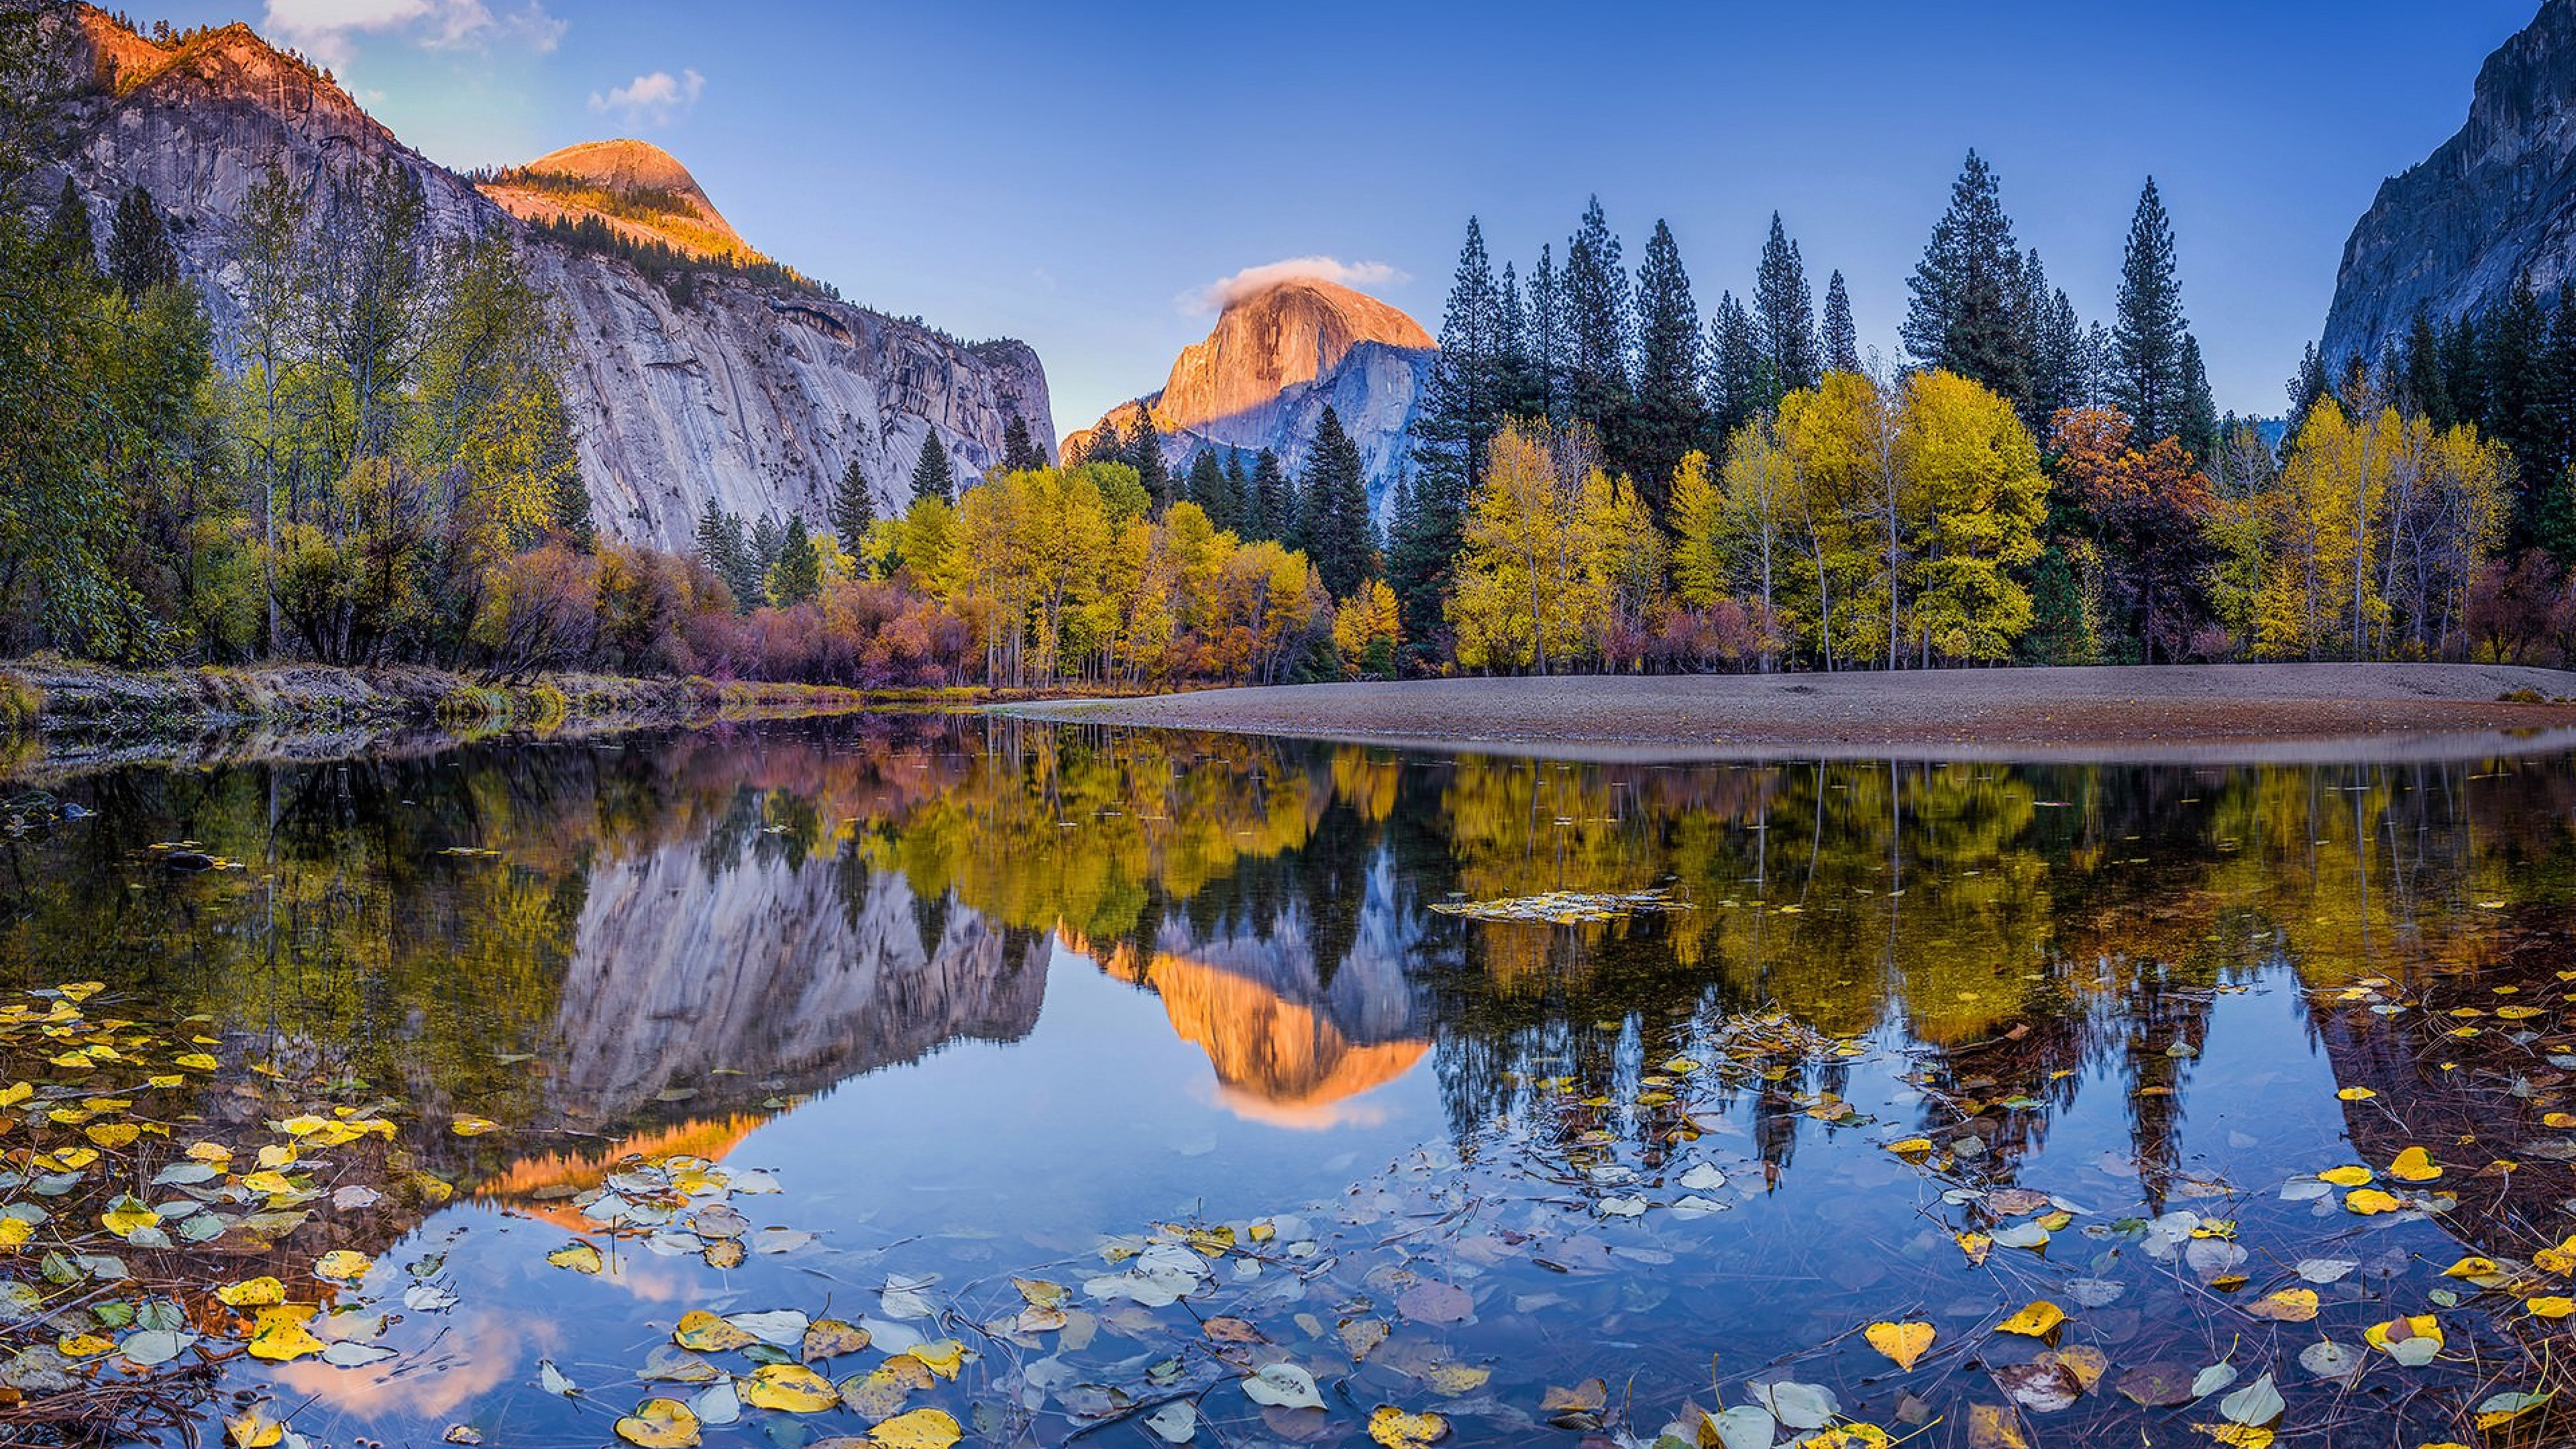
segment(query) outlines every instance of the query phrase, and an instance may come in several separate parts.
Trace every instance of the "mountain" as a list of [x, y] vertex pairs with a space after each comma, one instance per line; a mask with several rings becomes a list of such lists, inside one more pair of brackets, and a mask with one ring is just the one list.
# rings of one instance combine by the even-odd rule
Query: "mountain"
[[[1293, 473], [1300, 471], [1323, 407], [1332, 406], [1363, 454], [1374, 508], [1380, 511], [1397, 475], [1405, 468], [1406, 432], [1427, 384], [1438, 344], [1412, 317], [1381, 301], [1319, 278], [1290, 278], [1229, 299], [1208, 338], [1181, 351], [1162, 390], [1112, 409], [1103, 420], [1132, 435], [1142, 418], [1151, 417], [1172, 469], [1183, 472], [1200, 448], [1276, 449]], [[1068, 436], [1066, 454], [1073, 455], [1099, 428]]]
[[2480, 69], [2465, 127], [2423, 162], [2384, 183], [2347, 243], [2322, 347], [2330, 363], [2376, 354], [2383, 342], [2402, 335], [2420, 305], [2442, 322], [2481, 311], [2508, 294], [2524, 274], [2545, 294], [2576, 275], [2576, 0], [2547, 0], [2532, 23], [2491, 55]]
[[688, 170], [665, 150], [637, 139], [577, 143], [503, 172], [480, 185], [481, 193], [525, 222], [555, 222], [594, 218], [629, 241], [661, 243], [692, 257], [765, 261], [720, 213]]
[[574, 146], [492, 180], [494, 195], [412, 151], [321, 72], [236, 23], [164, 46], [85, 6], [71, 34], [76, 60], [97, 82], [71, 107], [69, 175], [103, 223], [117, 195], [140, 183], [169, 214], [187, 274], [205, 290], [221, 357], [232, 360], [240, 314], [227, 234], [247, 189], [273, 159], [298, 179], [393, 160], [419, 179], [438, 236], [501, 226], [518, 234], [529, 273], [558, 300], [568, 340], [564, 386], [596, 522], [614, 537], [685, 550], [706, 501], [743, 515], [824, 517], [828, 492], [854, 458], [887, 507], [908, 494], [908, 478], [926, 436], [935, 428], [963, 475], [978, 477], [998, 461], [1014, 413], [1050, 451], [1054, 435], [1044, 370], [1033, 351], [1015, 340], [974, 343], [836, 299], [777, 270], [702, 272], [689, 288], [663, 287], [633, 264], [531, 222], [589, 215], [696, 256], [736, 247], [735, 261], [757, 258], [677, 160], [637, 141]]

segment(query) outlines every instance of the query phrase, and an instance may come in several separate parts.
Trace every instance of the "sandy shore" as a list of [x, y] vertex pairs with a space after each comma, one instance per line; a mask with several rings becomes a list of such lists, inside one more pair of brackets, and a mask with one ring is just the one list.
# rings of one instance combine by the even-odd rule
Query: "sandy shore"
[[2576, 694], [2576, 673], [2529, 667], [2427, 664], [2269, 664], [2178, 667], [1975, 670], [1821, 675], [1470, 679], [1229, 689], [1128, 700], [1011, 706], [1007, 712], [1024, 718], [1277, 735], [1298, 738], [1605, 758], [1738, 758], [1773, 755], [2233, 760], [2355, 758], [2576, 748], [2576, 703], [2508, 703], [2501, 696], [2528, 690], [2554, 701]]

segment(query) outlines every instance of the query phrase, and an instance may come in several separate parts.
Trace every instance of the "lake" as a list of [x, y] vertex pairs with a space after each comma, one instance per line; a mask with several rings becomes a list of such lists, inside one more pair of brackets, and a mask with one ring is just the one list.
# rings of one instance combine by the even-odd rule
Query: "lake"
[[86, 1404], [116, 1432], [292, 1445], [919, 1444], [1726, 1444], [2420, 1443], [2546, 1441], [2574, 1272], [2576, 760], [2547, 756], [2231, 768], [1947, 763], [1580, 764], [924, 716], [417, 748], [349, 761], [136, 766], [26, 777], [77, 809], [1, 836], [0, 1148], [0, 1415]]

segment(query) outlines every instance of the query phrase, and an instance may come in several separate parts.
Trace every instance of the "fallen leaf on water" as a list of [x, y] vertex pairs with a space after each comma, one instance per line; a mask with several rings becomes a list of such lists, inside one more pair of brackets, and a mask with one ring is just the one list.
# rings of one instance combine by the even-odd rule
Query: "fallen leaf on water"
[[956, 1380], [964, 1359], [963, 1344], [954, 1339], [944, 1339], [918, 1345], [909, 1350], [909, 1354], [939, 1379]]
[[2310, 1322], [2317, 1316], [2319, 1299], [2314, 1289], [2298, 1288], [2277, 1291], [2246, 1305], [2244, 1311], [2255, 1317], [2282, 1322]]
[[238, 1449], [269, 1449], [280, 1442], [285, 1427], [255, 1407], [224, 1420], [227, 1436]]
[[254, 1307], [277, 1304], [284, 1302], [284, 1289], [281, 1281], [271, 1276], [263, 1276], [216, 1288], [214, 1296], [224, 1305], [237, 1308]]
[[2342, 1101], [2359, 1101], [2373, 1099], [2378, 1095], [2374, 1090], [2366, 1087], [2355, 1086], [2343, 1088], [2336, 1094]]
[[1991, 1238], [1982, 1234], [1963, 1232], [1953, 1235], [1971, 1266], [1982, 1266], [1987, 1259], [1993, 1245]]
[[1392, 1406], [1380, 1405], [1372, 1412], [1369, 1423], [1370, 1438], [1389, 1449], [1418, 1449], [1444, 1438], [1449, 1431], [1445, 1419], [1435, 1413], [1409, 1413]]
[[253, 1357], [276, 1362], [284, 1362], [323, 1352], [327, 1346], [304, 1326], [315, 1311], [313, 1305], [281, 1304], [261, 1309], [246, 1351]]
[[1449, 1362], [1435, 1365], [1424, 1372], [1423, 1376], [1435, 1392], [1445, 1397], [1457, 1397], [1482, 1389], [1491, 1378], [1491, 1370], [1485, 1367]]
[[2338, 1186], [2357, 1187], [2369, 1183], [2373, 1177], [2371, 1170], [2363, 1166], [2348, 1165], [2333, 1168], [2317, 1174], [2319, 1179]]
[[916, 1358], [905, 1353], [894, 1355], [864, 1376], [853, 1376], [840, 1381], [838, 1389], [843, 1401], [854, 1413], [872, 1422], [887, 1419], [897, 1414], [912, 1391], [930, 1388], [934, 1381], [928, 1369]]
[[669, 1398], [653, 1398], [639, 1405], [635, 1413], [616, 1420], [612, 1428], [616, 1436], [641, 1449], [687, 1449], [700, 1443], [699, 1420], [686, 1404]]
[[2428, 1314], [2399, 1318], [2371, 1326], [2365, 1333], [2365, 1341], [2388, 1354], [2399, 1363], [2411, 1367], [2420, 1367], [2432, 1360], [2444, 1344], [2437, 1317]]
[[1901, 1369], [1910, 1371], [1935, 1340], [1936, 1330], [1932, 1324], [1921, 1322], [1881, 1322], [1868, 1324], [1864, 1335], [1870, 1346], [1896, 1363]]
[[1594, 1378], [1583, 1381], [1572, 1388], [1549, 1386], [1544, 1389], [1541, 1407], [1542, 1413], [1576, 1412], [1589, 1413], [1598, 1412], [1606, 1405], [1608, 1390], [1606, 1379]]
[[336, 1250], [323, 1254], [314, 1267], [315, 1275], [327, 1281], [346, 1285], [356, 1283], [364, 1278], [374, 1265], [372, 1259], [363, 1254], [348, 1250]]
[[856, 1353], [866, 1348], [873, 1338], [868, 1330], [837, 1319], [822, 1319], [812, 1322], [804, 1333], [800, 1346], [800, 1356], [804, 1362], [811, 1363]]
[[2361, 1188], [2348, 1193], [2344, 1205], [2349, 1212], [2359, 1215], [2375, 1215], [2398, 1210], [2404, 1206], [2402, 1200], [2375, 1188]]
[[2477, 1405], [2474, 1414], [2474, 1424], [2482, 1431], [2499, 1428], [2526, 1413], [2547, 1403], [2554, 1396], [2549, 1392], [2535, 1393], [2510, 1391], [2491, 1396]]
[[702, 1310], [693, 1310], [683, 1315], [673, 1333], [674, 1340], [679, 1346], [698, 1352], [725, 1352], [744, 1347], [758, 1340], [756, 1336], [730, 1324], [716, 1314]]
[[2057, 1329], [2068, 1317], [2055, 1303], [2039, 1299], [1996, 1326], [1998, 1331], [2037, 1338], [2046, 1337]]
[[1304, 1369], [1292, 1364], [1279, 1363], [1266, 1366], [1241, 1380], [1244, 1394], [1256, 1403], [1271, 1407], [1323, 1409], [1324, 1404], [1312, 1375]]
[[548, 1254], [546, 1261], [553, 1266], [587, 1274], [599, 1274], [604, 1266], [603, 1256], [595, 1245], [584, 1242], [573, 1244]]
[[750, 1379], [738, 1385], [741, 1401], [754, 1407], [796, 1413], [816, 1413], [838, 1407], [839, 1397], [832, 1384], [809, 1369], [797, 1364], [769, 1364], [756, 1369]]
[[1338, 1333], [1355, 1362], [1366, 1358], [1369, 1353], [1387, 1338], [1391, 1330], [1389, 1325], [1380, 1319], [1346, 1319], [1338, 1325]]
[[921, 1409], [906, 1413], [877, 1425], [868, 1436], [871, 1441], [885, 1449], [948, 1449], [960, 1442], [963, 1433], [956, 1419], [939, 1409]]
[[1427, 1281], [1413, 1285], [1398, 1296], [1397, 1309], [1408, 1320], [1426, 1324], [1445, 1324], [1465, 1321], [1473, 1312], [1472, 1299], [1464, 1290], [1443, 1282]]
[[1997, 1405], [1975, 1404], [1969, 1408], [1969, 1443], [1972, 1449], [2029, 1449], [2028, 1441], [2022, 1433], [2015, 1417], [2009, 1409]]
[[[451, 1123], [451, 1131], [456, 1135], [466, 1137], [476, 1136], [496, 1130], [499, 1124], [488, 1119], [460, 1113], [455, 1115]], [[690, 1442], [695, 1443], [695, 1426], [693, 1420], [690, 1427]]]
[[2397, 1156], [2390, 1167], [2390, 1175], [2399, 1180], [2409, 1182], [2422, 1182], [2435, 1180], [2443, 1176], [2443, 1169], [2432, 1161], [2427, 1150], [2419, 1146], [2405, 1148]]

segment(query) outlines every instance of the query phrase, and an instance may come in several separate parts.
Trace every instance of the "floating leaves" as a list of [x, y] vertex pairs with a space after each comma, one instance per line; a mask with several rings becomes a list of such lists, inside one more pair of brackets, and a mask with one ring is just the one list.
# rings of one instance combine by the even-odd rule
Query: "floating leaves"
[[1935, 1340], [1936, 1332], [1933, 1324], [1921, 1322], [1881, 1322], [1870, 1323], [1863, 1332], [1870, 1346], [1896, 1363], [1900, 1369], [1910, 1371]]
[[2037, 1338], [2044, 1338], [2055, 1332], [2066, 1320], [2068, 1315], [2057, 1305], [2046, 1300], [2037, 1300], [1998, 1324], [1996, 1331]]
[[1312, 1374], [1294, 1364], [1276, 1363], [1264, 1367], [1241, 1380], [1244, 1394], [1255, 1403], [1271, 1407], [1294, 1409], [1307, 1408], [1320, 1409], [1325, 1406]]
[[1437, 1413], [1410, 1413], [1392, 1406], [1381, 1405], [1374, 1409], [1370, 1417], [1368, 1431], [1372, 1440], [1388, 1449], [1421, 1449], [1445, 1437], [1449, 1431], [1448, 1423]]
[[700, 1422], [687, 1404], [671, 1398], [653, 1398], [643, 1402], [634, 1413], [615, 1420], [613, 1430], [617, 1437], [640, 1449], [690, 1449], [701, 1442]]
[[1564, 925], [1608, 923], [1639, 915], [1691, 910], [1691, 904], [1674, 899], [1665, 889], [1619, 893], [1556, 891], [1537, 895], [1468, 902], [1441, 902], [1430, 905], [1435, 913], [1481, 921], [1542, 923]]
[[2373, 1325], [2365, 1332], [2365, 1342], [2386, 1353], [2398, 1363], [2410, 1367], [2421, 1367], [2431, 1362], [2445, 1343], [2437, 1318], [2431, 1314], [2399, 1318]]
[[939, 1409], [920, 1409], [903, 1414], [879, 1424], [868, 1435], [869, 1440], [882, 1449], [948, 1449], [961, 1441], [962, 1428], [954, 1417]]

